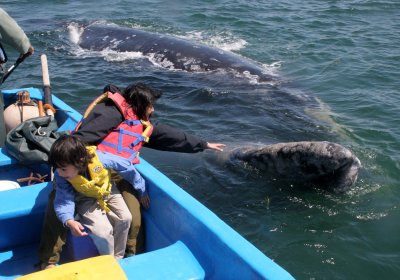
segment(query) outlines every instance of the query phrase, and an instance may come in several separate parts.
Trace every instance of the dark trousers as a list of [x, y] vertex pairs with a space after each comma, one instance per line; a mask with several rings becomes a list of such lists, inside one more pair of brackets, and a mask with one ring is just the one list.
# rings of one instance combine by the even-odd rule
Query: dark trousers
[[[54, 186], [53, 189], [50, 193], [47, 208], [45, 215], [41, 238], [39, 248], [39, 257], [42, 262], [49, 264], [55, 264], [59, 262], [62, 248], [66, 241], [67, 230], [58, 219], [55, 213], [54, 207], [55, 191], [56, 193]], [[127, 206], [132, 215], [132, 223], [129, 231], [127, 243], [126, 252], [128, 255], [143, 253], [144, 251], [144, 230], [142, 224], [140, 204], [136, 196], [135, 190], [133, 188], [126, 180], [120, 180], [117, 184], [117, 186], [122, 195]]]

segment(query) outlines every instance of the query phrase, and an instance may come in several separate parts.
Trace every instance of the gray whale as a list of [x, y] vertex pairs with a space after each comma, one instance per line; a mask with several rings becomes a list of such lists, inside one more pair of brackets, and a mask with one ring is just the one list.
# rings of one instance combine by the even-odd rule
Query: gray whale
[[[91, 24], [84, 28], [79, 40], [78, 45], [82, 48], [95, 51], [100, 51], [108, 49], [120, 52], [140, 52], [144, 55], [152, 56], [160, 64], [167, 68], [178, 69], [192, 72], [197, 71], [211, 71], [220, 70], [235, 71], [240, 74], [257, 76], [259, 81], [272, 81], [273, 77], [264, 74], [261, 68], [255, 62], [235, 54], [172, 36], [130, 28], [113, 25], [97, 24]], [[359, 160], [352, 152], [341, 145], [329, 142], [315, 142], [306, 141], [300, 142], [279, 143], [265, 146], [261, 148], [247, 147], [235, 149], [230, 155], [231, 161], [239, 161], [244, 162], [267, 173], [298, 182], [320, 186], [339, 192], [347, 190], [356, 182], [361, 164]]]
[[96, 51], [100, 51], [108, 49], [120, 52], [140, 52], [146, 55], [152, 56], [159, 64], [167, 68], [178, 69], [193, 72], [202, 72], [218, 70], [235, 71], [240, 74], [256, 76], [258, 81], [270, 81], [274, 78], [263, 73], [263, 69], [254, 62], [243, 57], [230, 52], [185, 40], [172, 36], [130, 28], [113, 25], [97, 24], [93, 24], [85, 27], [80, 37], [78, 44], [81, 48]]
[[266, 173], [290, 180], [297, 183], [314, 185], [318, 187], [324, 188], [338, 192], [342, 192], [347, 190], [356, 182], [361, 164], [359, 159], [348, 149], [338, 144], [324, 141], [317, 142], [309, 141], [298, 142], [278, 143], [256, 148], [252, 147], [243, 147], [233, 150], [230, 155], [230, 159], [242, 161]]

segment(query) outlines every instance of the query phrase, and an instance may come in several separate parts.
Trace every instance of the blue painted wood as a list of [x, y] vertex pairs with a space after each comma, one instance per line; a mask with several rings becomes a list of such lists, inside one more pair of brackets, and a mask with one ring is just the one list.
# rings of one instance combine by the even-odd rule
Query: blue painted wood
[[28, 245], [16, 247], [8, 251], [0, 252], [0, 279], [4, 280], [9, 279], [14, 279], [17, 277], [34, 272], [38, 269], [38, 258], [37, 260], [38, 243]]
[[40, 237], [44, 214], [47, 203], [49, 193], [51, 189], [51, 183], [43, 183], [12, 190], [4, 191], [0, 193], [0, 252], [10, 250], [17, 247], [38, 242]]
[[72, 234], [69, 230], [67, 236], [67, 241], [63, 249], [62, 256], [62, 262], [68, 262], [76, 260], [82, 260], [87, 258], [94, 257], [99, 255], [98, 251], [92, 239], [88, 236], [77, 237], [72, 235]]
[[0, 148], [0, 166], [4, 166], [14, 164], [18, 163], [17, 162], [17, 160], [16, 160], [10, 156], [4, 148]]
[[118, 261], [121, 267], [129, 279], [138, 279], [159, 280], [172, 279], [176, 280], [183, 279], [181, 280], [192, 279], [194, 280], [199, 279], [204, 279], [205, 273], [203, 269], [191, 252], [181, 241], [177, 241], [177, 242], [167, 247], [143, 254], [122, 259]]
[[281, 267], [266, 256], [238, 233], [221, 220], [211, 211], [147, 162], [141, 158], [141, 163], [137, 167], [138, 171], [142, 174], [149, 186], [149, 193], [152, 203], [151, 207], [144, 211], [147, 236], [151, 236], [147, 242], [147, 249], [151, 251], [180, 240], [188, 247], [205, 271], [207, 279], [294, 279], [291, 275]]

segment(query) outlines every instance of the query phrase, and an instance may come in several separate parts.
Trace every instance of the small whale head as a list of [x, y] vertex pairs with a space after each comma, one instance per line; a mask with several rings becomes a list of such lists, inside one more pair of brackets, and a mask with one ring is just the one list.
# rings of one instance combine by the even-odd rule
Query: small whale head
[[287, 181], [292, 181], [297, 185], [301, 185], [314, 186], [338, 192], [343, 192], [349, 189], [357, 180], [359, 171], [361, 167], [361, 162], [350, 150], [338, 144], [324, 141], [319, 142], [309, 141], [297, 142], [279, 143], [255, 148], [249, 147], [239, 148], [232, 151], [229, 158], [234, 161], [238, 160], [245, 162], [249, 165], [256, 168], [262, 172], [267, 173]]

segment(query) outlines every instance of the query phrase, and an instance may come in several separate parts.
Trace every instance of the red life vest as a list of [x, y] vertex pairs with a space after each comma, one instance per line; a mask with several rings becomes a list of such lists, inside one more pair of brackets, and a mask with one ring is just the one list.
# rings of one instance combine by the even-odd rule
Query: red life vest
[[148, 142], [150, 136], [153, 130], [152, 124], [148, 121], [139, 120], [136, 114], [126, 101], [124, 97], [119, 93], [114, 93], [108, 92], [106, 97], [113, 101], [124, 117], [124, 121], [119, 124], [114, 130], [107, 135], [97, 147], [98, 150], [111, 153], [128, 159], [134, 164], [139, 163], [138, 157], [140, 148], [141, 148], [144, 142]]

